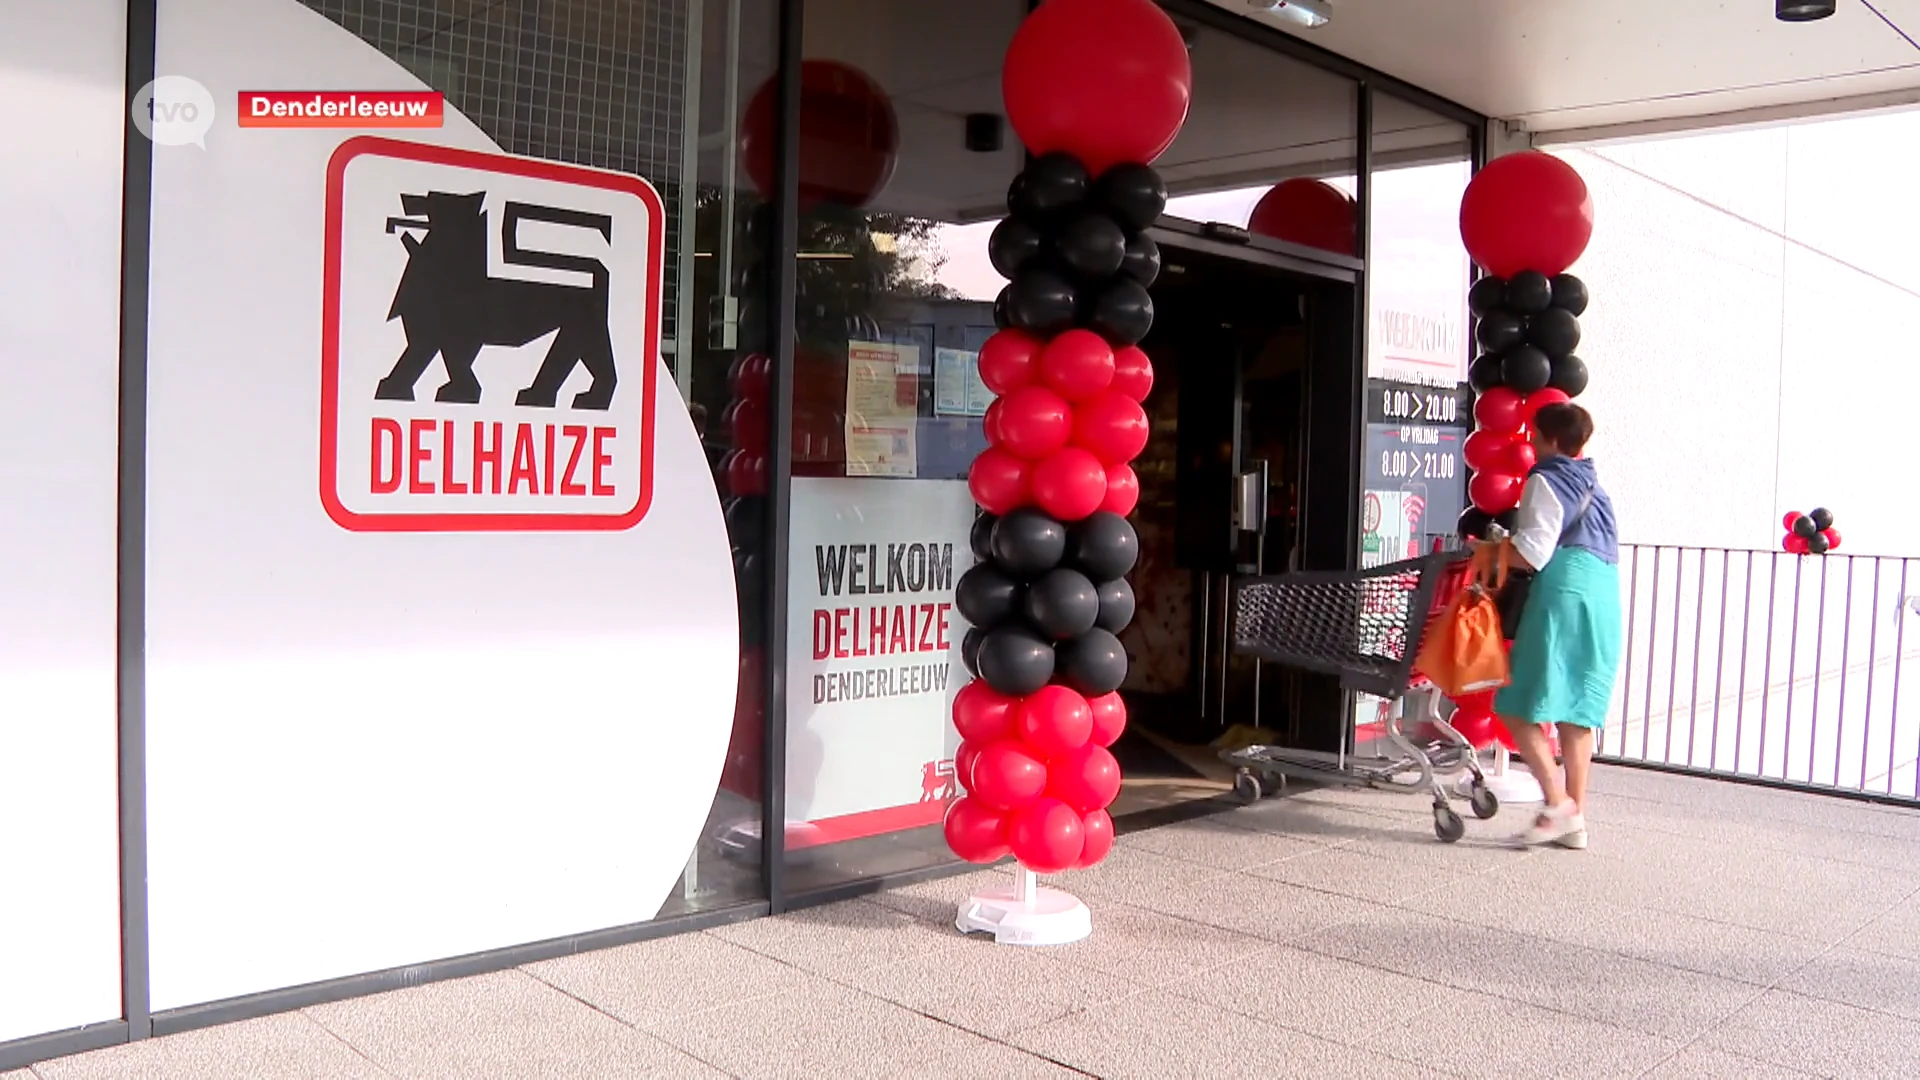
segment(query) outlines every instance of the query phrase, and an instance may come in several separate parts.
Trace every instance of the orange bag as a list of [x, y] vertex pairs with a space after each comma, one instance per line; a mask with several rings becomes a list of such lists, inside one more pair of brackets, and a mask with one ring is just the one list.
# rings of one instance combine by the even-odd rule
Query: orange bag
[[1447, 697], [1454, 698], [1507, 686], [1511, 676], [1500, 616], [1493, 595], [1504, 585], [1511, 557], [1504, 542], [1479, 546], [1473, 555], [1471, 579], [1426, 630], [1414, 666]]

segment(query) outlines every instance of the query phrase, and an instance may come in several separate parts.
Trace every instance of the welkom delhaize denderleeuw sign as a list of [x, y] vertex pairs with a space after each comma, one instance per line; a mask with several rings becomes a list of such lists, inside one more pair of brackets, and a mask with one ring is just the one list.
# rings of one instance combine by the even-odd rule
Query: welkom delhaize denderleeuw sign
[[638, 177], [556, 163], [368, 136], [347, 140], [334, 152], [328, 168], [322, 353], [321, 498], [333, 522], [355, 531], [619, 530], [633, 527], [646, 514], [651, 496], [655, 374], [660, 348], [664, 213], [656, 190]]

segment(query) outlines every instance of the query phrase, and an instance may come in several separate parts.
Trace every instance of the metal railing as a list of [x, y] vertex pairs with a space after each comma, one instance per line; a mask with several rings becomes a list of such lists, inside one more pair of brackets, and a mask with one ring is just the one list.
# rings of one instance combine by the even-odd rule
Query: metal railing
[[1782, 553], [1690, 547], [1627, 545], [1620, 553], [1626, 650], [1608, 722], [1600, 734], [1598, 754], [1605, 761], [1651, 765], [1920, 805], [1920, 715], [1901, 696], [1920, 692], [1920, 577], [1920, 558], [1832, 555], [1802, 558]]

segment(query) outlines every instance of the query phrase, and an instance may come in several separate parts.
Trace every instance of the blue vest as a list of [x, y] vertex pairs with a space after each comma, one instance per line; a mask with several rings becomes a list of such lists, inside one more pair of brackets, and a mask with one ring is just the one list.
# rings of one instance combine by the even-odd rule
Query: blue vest
[[[1543, 477], [1564, 508], [1564, 525], [1557, 545], [1585, 550], [1609, 563], [1617, 565], [1619, 558], [1616, 516], [1610, 499], [1598, 482], [1597, 471], [1592, 460], [1557, 456], [1537, 463], [1530, 474]], [[1591, 504], [1581, 516], [1590, 492]]]

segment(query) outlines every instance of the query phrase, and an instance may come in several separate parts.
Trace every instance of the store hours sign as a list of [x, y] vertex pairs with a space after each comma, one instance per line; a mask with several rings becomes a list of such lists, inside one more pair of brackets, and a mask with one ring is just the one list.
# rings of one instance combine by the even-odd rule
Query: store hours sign
[[333, 522], [354, 531], [620, 530], [638, 524], [651, 503], [655, 382], [660, 347], [665, 210], [655, 189], [638, 177], [537, 160], [364, 136], [343, 142], [330, 160], [327, 179], [322, 339], [321, 500]]

